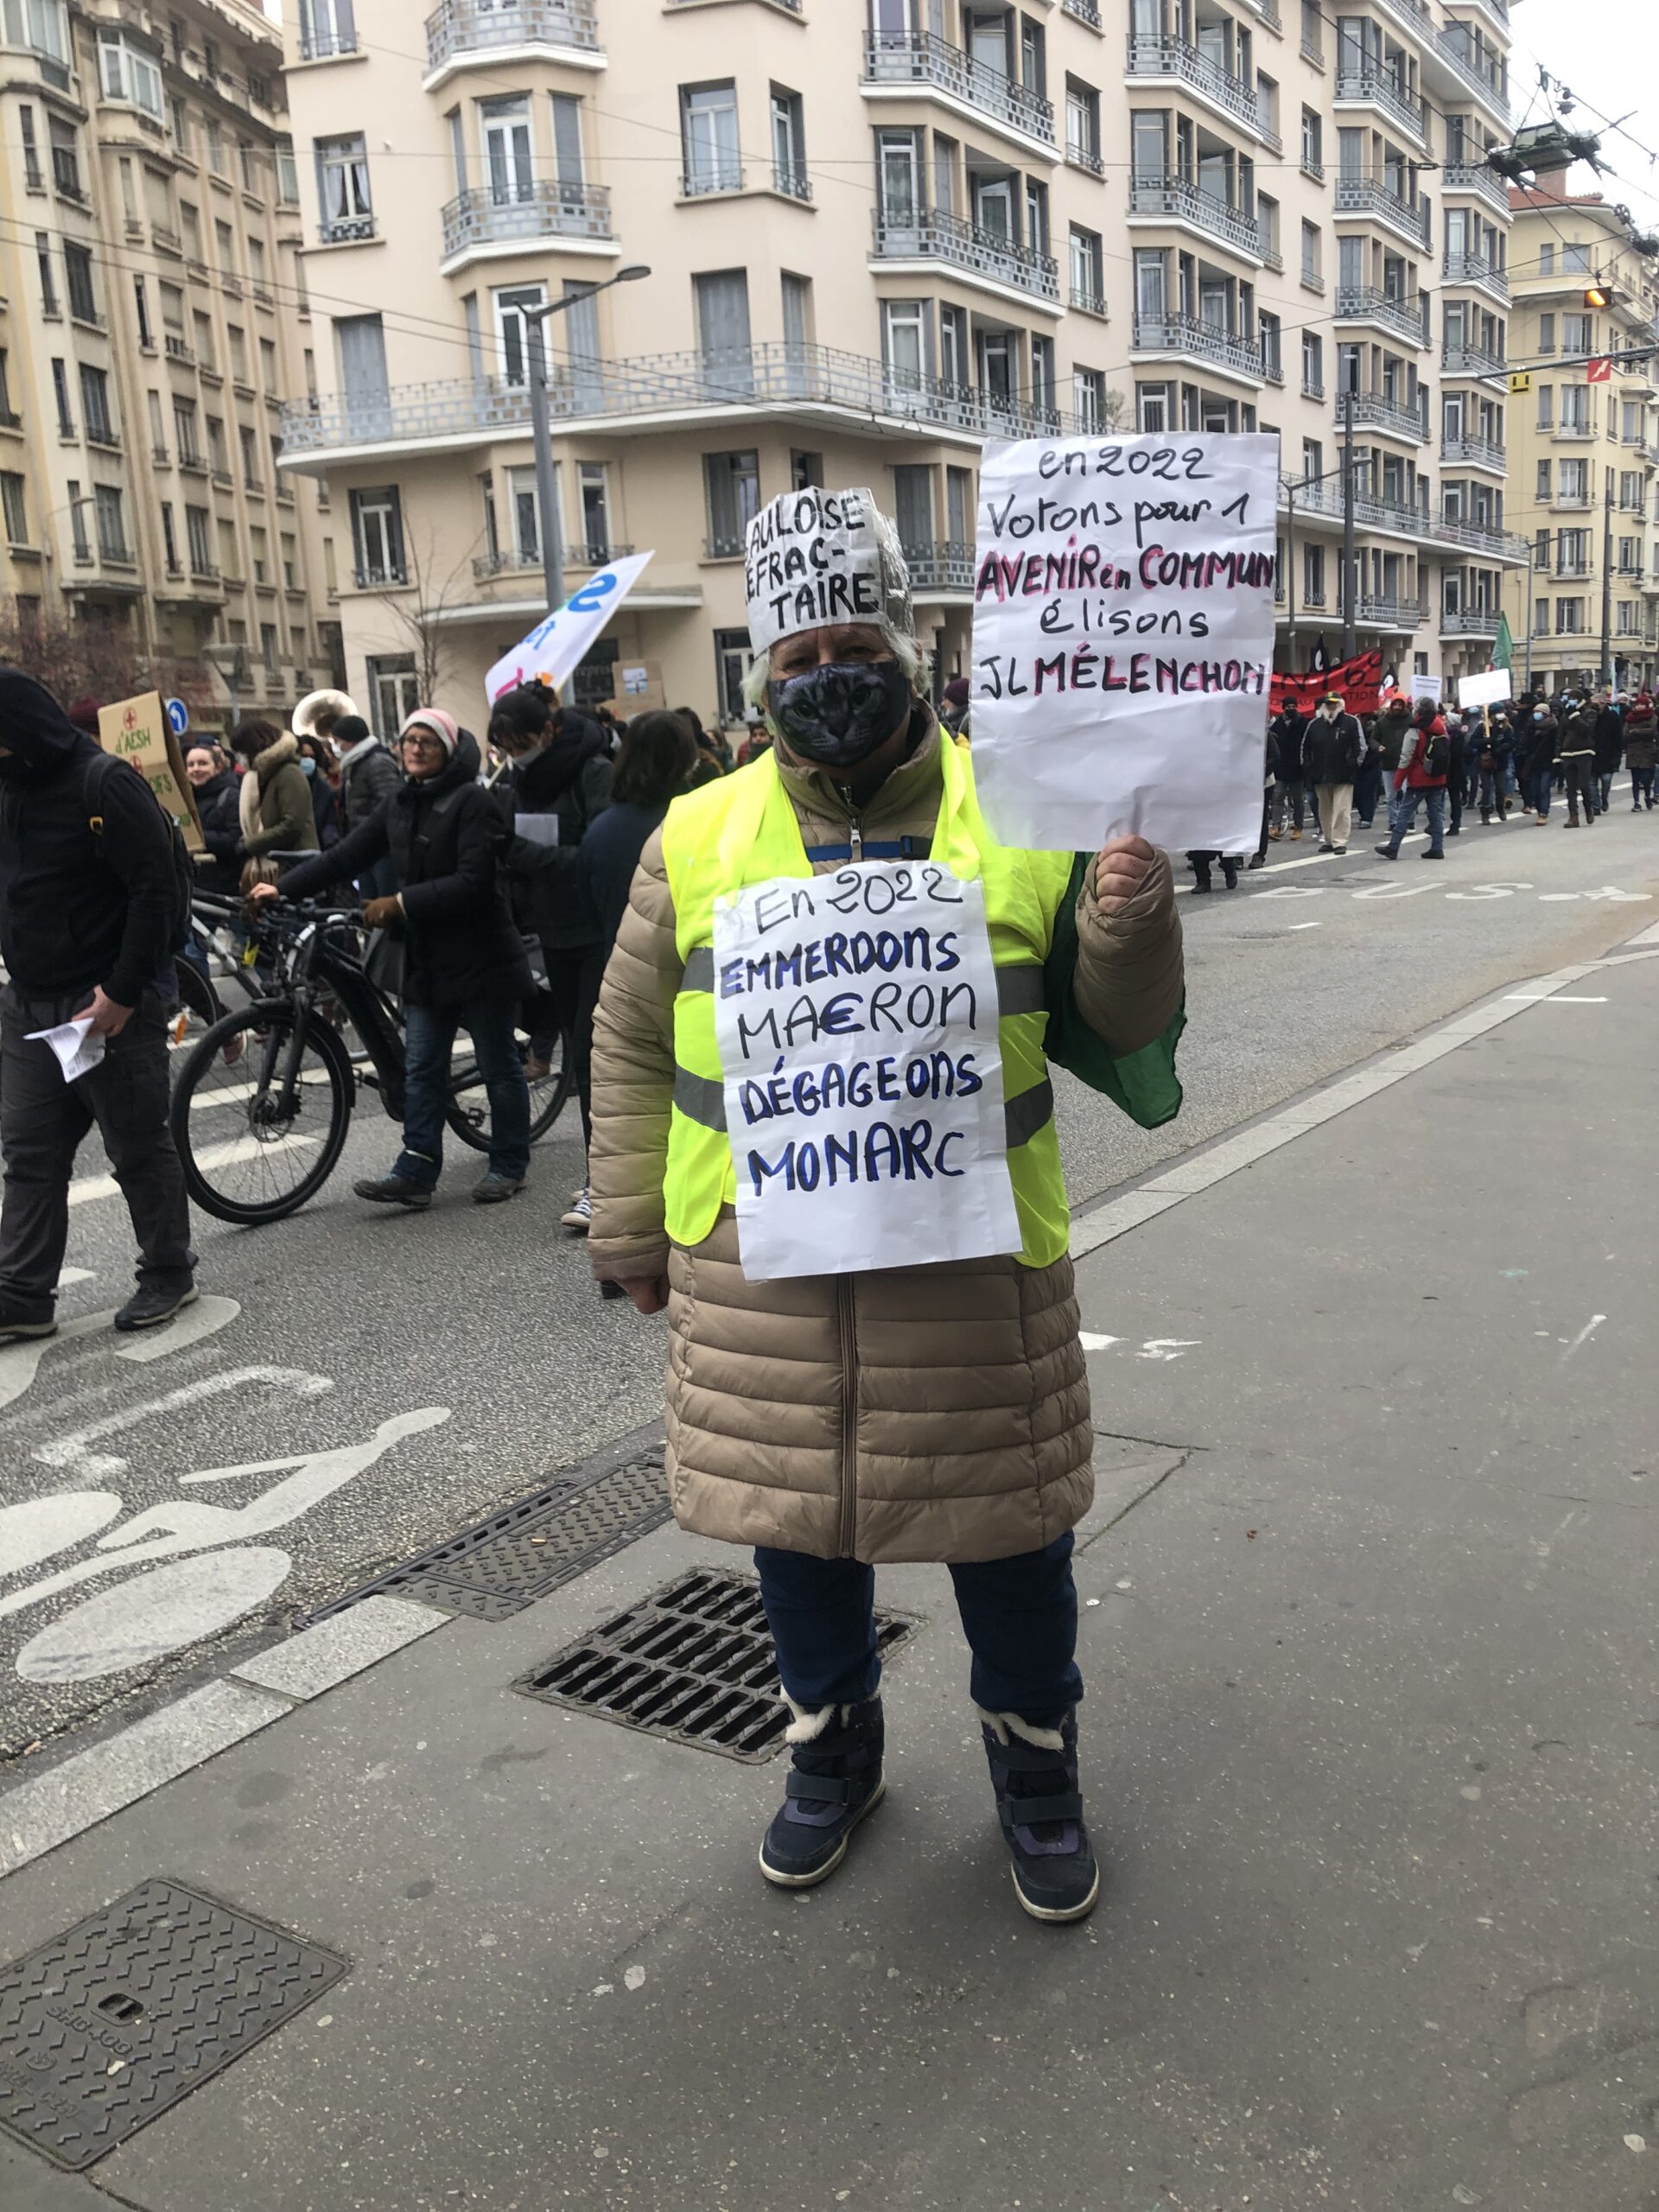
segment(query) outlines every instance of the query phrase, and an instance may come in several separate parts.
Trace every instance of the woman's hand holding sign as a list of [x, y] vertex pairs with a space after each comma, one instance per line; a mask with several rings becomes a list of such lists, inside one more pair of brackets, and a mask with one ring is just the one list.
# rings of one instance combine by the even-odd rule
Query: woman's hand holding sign
[[1102, 915], [1110, 917], [1120, 913], [1143, 887], [1155, 862], [1155, 849], [1143, 838], [1133, 836], [1109, 841], [1100, 850], [1095, 864], [1095, 891], [1096, 909]]

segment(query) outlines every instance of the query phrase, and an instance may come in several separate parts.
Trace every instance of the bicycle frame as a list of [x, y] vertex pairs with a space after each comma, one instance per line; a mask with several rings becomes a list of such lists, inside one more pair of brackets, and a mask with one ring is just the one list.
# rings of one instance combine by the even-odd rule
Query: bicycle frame
[[[352, 917], [342, 910], [320, 914], [308, 922], [282, 947], [283, 990], [257, 1001], [252, 1011], [275, 1015], [291, 1012], [279, 1085], [275, 1093], [273, 1118], [290, 1119], [296, 1109], [296, 1093], [311, 1020], [325, 992], [333, 995], [346, 1009], [366, 1049], [374, 1072], [359, 1080], [379, 1092], [387, 1114], [400, 1120], [404, 1109], [405, 1062], [402, 1037], [388, 1001], [359, 961], [329, 939], [328, 932], [348, 924]], [[274, 1033], [268, 1044], [258, 1091], [270, 1114], [274, 1056], [281, 1040]]]

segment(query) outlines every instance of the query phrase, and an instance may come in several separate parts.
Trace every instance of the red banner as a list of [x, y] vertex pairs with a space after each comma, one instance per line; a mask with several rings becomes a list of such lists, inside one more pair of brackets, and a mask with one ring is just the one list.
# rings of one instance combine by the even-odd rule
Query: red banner
[[1275, 673], [1271, 677], [1270, 709], [1274, 715], [1289, 707], [1305, 715], [1312, 714], [1324, 697], [1333, 693], [1344, 699], [1347, 710], [1357, 715], [1372, 714], [1378, 709], [1382, 676], [1382, 653], [1376, 649], [1321, 672]]

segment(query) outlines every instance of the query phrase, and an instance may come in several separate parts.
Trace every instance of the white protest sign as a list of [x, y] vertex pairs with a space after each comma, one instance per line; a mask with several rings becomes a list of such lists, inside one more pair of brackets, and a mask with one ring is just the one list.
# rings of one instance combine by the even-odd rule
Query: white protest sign
[[873, 494], [863, 487], [834, 491], [809, 486], [772, 499], [748, 524], [746, 549], [746, 588], [751, 645], [758, 655], [781, 639], [804, 629], [829, 624], [879, 620], [885, 610], [880, 545]]
[[1414, 702], [1426, 699], [1439, 703], [1442, 696], [1443, 681], [1440, 675], [1413, 673], [1410, 681], [1410, 696]]
[[933, 862], [863, 864], [815, 878], [777, 877], [718, 902], [714, 932], [715, 1026], [736, 1180], [740, 1249], [744, 1274], [753, 1281], [915, 1265], [1014, 1252], [1021, 1243], [1007, 1159], [996, 982], [981, 884]]
[[1003, 844], [1052, 850], [1079, 850], [1129, 833], [1173, 849], [1253, 851], [1257, 842], [1273, 646], [1278, 441], [1274, 435], [1167, 435], [988, 443], [980, 479], [970, 719], [977, 793], [988, 824]]
[[562, 686], [630, 593], [654, 553], [650, 550], [616, 561], [596, 571], [561, 607], [550, 613], [516, 646], [492, 666], [484, 680], [487, 700], [493, 703], [505, 692], [522, 683], [539, 680], [556, 690]]
[[1464, 708], [1478, 707], [1499, 703], [1509, 699], [1513, 692], [1513, 677], [1511, 671], [1494, 670], [1459, 678], [1458, 688], [1459, 706]]

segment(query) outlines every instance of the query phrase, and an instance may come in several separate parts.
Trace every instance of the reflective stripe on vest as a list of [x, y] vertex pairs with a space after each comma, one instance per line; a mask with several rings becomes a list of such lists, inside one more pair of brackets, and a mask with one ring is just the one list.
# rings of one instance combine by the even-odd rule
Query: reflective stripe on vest
[[[795, 813], [770, 750], [745, 768], [673, 802], [664, 824], [663, 844], [684, 974], [674, 1009], [676, 1072], [664, 1189], [668, 1234], [683, 1247], [697, 1244], [711, 1231], [722, 1204], [736, 1200], [735, 1167], [726, 1129], [724, 1086], [714, 1021], [713, 918], [717, 897], [771, 878], [813, 874]], [[1002, 1062], [1007, 1156], [1022, 1238], [1019, 1259], [1031, 1267], [1050, 1264], [1068, 1248], [1069, 1217], [1053, 1117], [1053, 1093], [1044, 1052], [1043, 963], [1050, 949], [1054, 916], [1069, 883], [1072, 856], [1003, 849], [991, 838], [977, 807], [969, 754], [941, 734], [942, 800], [929, 855], [963, 879], [981, 879], [998, 982], [999, 1043]]]

